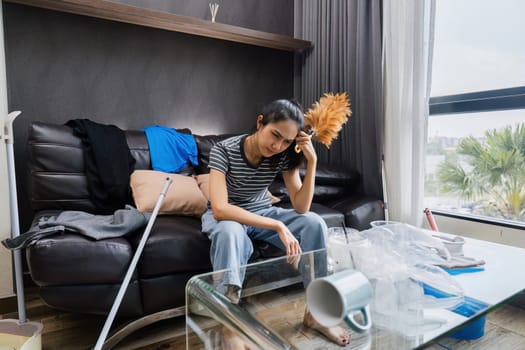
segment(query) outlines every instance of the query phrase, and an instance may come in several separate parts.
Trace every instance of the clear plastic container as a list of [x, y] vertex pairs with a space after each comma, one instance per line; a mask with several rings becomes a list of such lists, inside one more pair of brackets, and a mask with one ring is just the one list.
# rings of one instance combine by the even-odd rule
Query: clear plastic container
[[356, 262], [359, 258], [361, 249], [368, 245], [368, 240], [360, 235], [359, 231], [351, 228], [346, 228], [346, 232], [342, 227], [331, 227], [328, 232], [328, 242], [327, 247], [329, 259], [329, 266], [334, 272], [345, 269], [352, 268], [356, 268]]

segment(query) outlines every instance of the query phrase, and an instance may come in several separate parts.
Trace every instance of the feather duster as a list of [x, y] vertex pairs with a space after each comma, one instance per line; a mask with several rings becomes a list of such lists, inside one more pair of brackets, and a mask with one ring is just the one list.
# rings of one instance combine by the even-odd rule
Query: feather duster
[[347, 92], [334, 94], [332, 93], [325, 93], [318, 102], [315, 102], [305, 115], [305, 129], [307, 133], [313, 134], [313, 139], [323, 144], [329, 149], [333, 140], [337, 138], [338, 134], [352, 113], [350, 107], [350, 103]]

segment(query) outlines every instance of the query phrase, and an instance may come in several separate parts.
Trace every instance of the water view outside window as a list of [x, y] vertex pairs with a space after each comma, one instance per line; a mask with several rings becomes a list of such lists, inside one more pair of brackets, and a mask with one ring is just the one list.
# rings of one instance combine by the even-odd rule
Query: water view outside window
[[425, 205], [435, 209], [516, 221], [525, 222], [525, 110], [512, 110], [495, 112], [443, 115], [429, 118], [428, 139], [426, 156]]

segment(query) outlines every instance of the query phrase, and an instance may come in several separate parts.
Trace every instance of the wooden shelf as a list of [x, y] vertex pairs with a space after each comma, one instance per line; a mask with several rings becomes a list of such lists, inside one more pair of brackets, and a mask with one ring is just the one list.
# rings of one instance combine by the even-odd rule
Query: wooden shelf
[[82, 15], [122, 22], [194, 35], [247, 44], [289, 51], [299, 51], [312, 47], [311, 42], [277, 34], [265, 32], [219, 23], [214, 23], [210, 21], [153, 10], [105, 0], [5, 0], [8, 2]]

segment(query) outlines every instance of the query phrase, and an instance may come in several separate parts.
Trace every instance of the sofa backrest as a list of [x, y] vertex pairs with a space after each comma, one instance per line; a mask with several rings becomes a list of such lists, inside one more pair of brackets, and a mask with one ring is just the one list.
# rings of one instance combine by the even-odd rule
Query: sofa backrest
[[[36, 210], [54, 209], [69, 210], [80, 210], [90, 212], [96, 212], [97, 208], [90, 199], [84, 167], [84, 158], [81, 140], [73, 132], [72, 128], [62, 125], [38, 122], [32, 122], [29, 127], [28, 145], [29, 149], [29, 190], [31, 209]], [[151, 169], [151, 163], [148, 144], [144, 131], [126, 131], [126, 139], [132, 155], [136, 160], [135, 169]]]
[[209, 163], [209, 155], [212, 147], [217, 143], [227, 138], [234, 136], [234, 134], [223, 134], [221, 135], [204, 135], [206, 136], [198, 135], [194, 135], [198, 151], [198, 165], [196, 169], [196, 174], [205, 174], [209, 173], [208, 165]]
[[[81, 139], [75, 135], [69, 126], [39, 122], [31, 122], [29, 129], [28, 145], [29, 149], [29, 191], [31, 208], [36, 211], [52, 209], [65, 210], [79, 210], [96, 213], [97, 208], [90, 198], [84, 166], [84, 157]], [[332, 200], [353, 191], [357, 186], [361, 178], [358, 173], [319, 165], [316, 177], [316, 187], [314, 200], [321, 203]], [[234, 135], [232, 134], [222, 134], [220, 135], [194, 135], [198, 151], [198, 157], [199, 165], [195, 168], [189, 167], [180, 172], [186, 175], [191, 174], [204, 174], [209, 172], [208, 165], [209, 152], [216, 143]], [[135, 169], [151, 169], [151, 162], [148, 143], [144, 132], [136, 130], [125, 131], [126, 139], [132, 155], [136, 159]], [[269, 190], [286, 201], [287, 197], [287, 190], [279, 177]], [[191, 133], [190, 129], [181, 129], [180, 132]]]
[[[72, 210], [80, 210], [90, 212], [96, 212], [97, 208], [90, 199], [84, 167], [84, 158], [81, 139], [74, 134], [72, 128], [63, 125], [40, 122], [32, 122], [29, 127], [28, 145], [29, 149], [29, 191], [31, 208], [36, 211], [49, 209]], [[144, 132], [136, 130], [125, 130], [126, 139], [131, 155], [136, 159], [135, 169], [152, 169], [148, 142]], [[208, 159], [211, 148], [218, 142], [233, 135], [229, 134], [222, 135], [194, 135], [198, 150], [199, 165], [195, 168], [187, 168], [180, 172], [186, 174], [201, 174], [208, 173]], [[179, 129], [178, 131], [185, 133], [191, 133], [190, 129]]]

